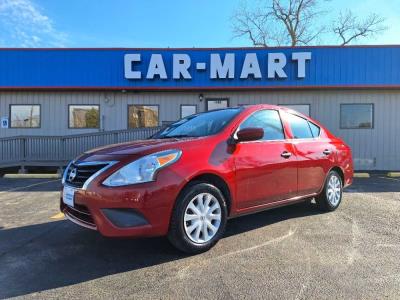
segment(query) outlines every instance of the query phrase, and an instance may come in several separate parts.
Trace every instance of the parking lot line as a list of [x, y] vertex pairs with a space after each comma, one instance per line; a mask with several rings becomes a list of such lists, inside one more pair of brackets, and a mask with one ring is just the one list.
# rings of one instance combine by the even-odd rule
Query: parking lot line
[[54, 180], [51, 180], [37, 183], [25, 186], [13, 188], [5, 191], [1, 191], [0, 194], [5, 194], [9, 192], [12, 192], [26, 189], [40, 185], [41, 185], [54, 182], [61, 181], [58, 179]]
[[49, 218], [51, 219], [63, 219], [64, 218], [64, 214], [61, 212], [57, 213], [57, 214], [52, 216], [52, 217]]

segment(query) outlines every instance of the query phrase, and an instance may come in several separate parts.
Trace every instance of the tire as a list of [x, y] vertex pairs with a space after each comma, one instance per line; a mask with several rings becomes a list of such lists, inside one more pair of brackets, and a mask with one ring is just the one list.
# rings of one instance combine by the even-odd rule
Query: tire
[[172, 245], [178, 249], [186, 253], [195, 254], [207, 251], [217, 243], [224, 233], [227, 220], [227, 206], [223, 195], [219, 189], [209, 183], [201, 182], [195, 182], [183, 190], [180, 194], [177, 200], [172, 214], [168, 238]]
[[335, 171], [330, 171], [326, 179], [324, 187], [321, 193], [315, 198], [318, 208], [322, 211], [330, 212], [336, 210], [339, 206], [342, 200], [343, 192], [343, 183], [340, 175]]

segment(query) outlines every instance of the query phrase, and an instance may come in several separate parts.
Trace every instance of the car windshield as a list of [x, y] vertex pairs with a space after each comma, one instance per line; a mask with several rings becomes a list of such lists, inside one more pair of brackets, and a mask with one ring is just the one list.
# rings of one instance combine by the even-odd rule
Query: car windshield
[[210, 111], [202, 113], [189, 116], [171, 124], [154, 135], [150, 138], [168, 138], [191, 137], [199, 137], [212, 135], [217, 133], [221, 131], [243, 108], [229, 108], [227, 109]]

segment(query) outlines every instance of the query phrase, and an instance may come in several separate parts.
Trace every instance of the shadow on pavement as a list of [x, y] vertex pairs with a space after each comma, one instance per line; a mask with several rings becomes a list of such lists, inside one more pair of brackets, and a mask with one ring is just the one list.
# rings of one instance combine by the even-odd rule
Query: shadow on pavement
[[[165, 238], [137, 239], [112, 239], [104, 238], [95, 232], [81, 228], [67, 221], [60, 221], [0, 230], [0, 298], [5, 298], [24, 295], [84, 282], [106, 276], [125, 272], [186, 258], [187, 256], [174, 249]], [[320, 213], [310, 204], [298, 204], [235, 219], [229, 221], [225, 237], [239, 234], [289, 219], [312, 215]]]

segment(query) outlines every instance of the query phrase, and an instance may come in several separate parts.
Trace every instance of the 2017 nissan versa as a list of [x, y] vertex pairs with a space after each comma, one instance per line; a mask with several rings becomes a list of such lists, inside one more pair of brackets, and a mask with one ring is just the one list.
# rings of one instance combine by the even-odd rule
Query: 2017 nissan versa
[[113, 237], [167, 236], [172, 244], [182, 251], [196, 253], [208, 250], [223, 236], [228, 218], [307, 200], [314, 197], [319, 208], [325, 211], [334, 211], [341, 202], [343, 188], [352, 183], [353, 166], [350, 148], [315, 121], [288, 108], [268, 105], [254, 105], [210, 111], [193, 115], [178, 121], [157, 133], [150, 139], [113, 145], [88, 151], [70, 163], [64, 172], [61, 210], [68, 219], [82, 226], [99, 231], [102, 235]]

